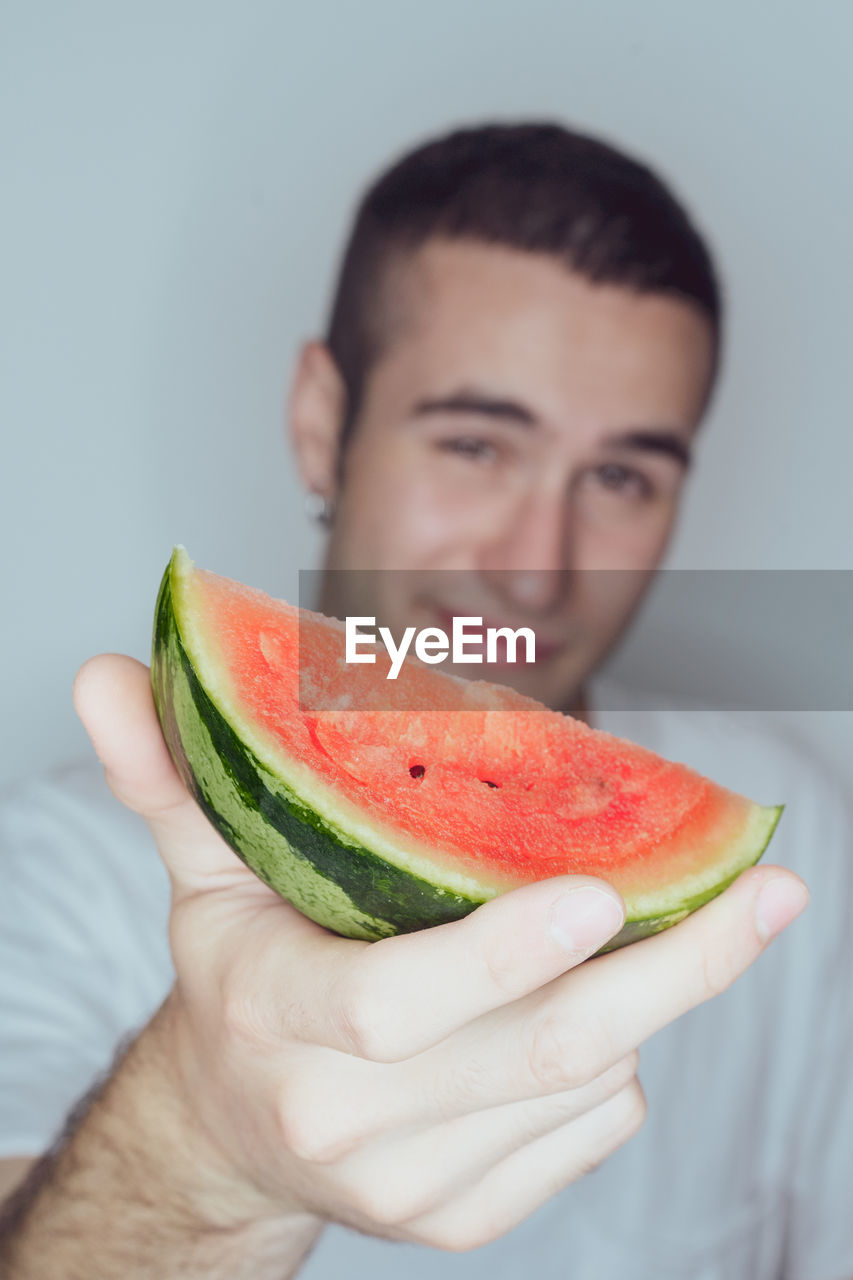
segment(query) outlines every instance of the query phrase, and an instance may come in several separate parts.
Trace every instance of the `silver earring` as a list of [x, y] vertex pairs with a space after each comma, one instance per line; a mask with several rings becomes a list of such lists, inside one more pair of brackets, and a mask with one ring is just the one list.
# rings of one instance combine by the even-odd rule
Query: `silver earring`
[[323, 494], [313, 491], [305, 494], [305, 510], [308, 517], [324, 527], [330, 527], [334, 514], [334, 502]]

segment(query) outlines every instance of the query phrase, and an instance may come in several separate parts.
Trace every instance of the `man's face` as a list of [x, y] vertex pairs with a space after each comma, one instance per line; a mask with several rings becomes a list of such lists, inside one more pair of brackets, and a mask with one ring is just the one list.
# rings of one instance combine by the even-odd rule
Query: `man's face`
[[659, 564], [672, 531], [692, 440], [708, 389], [713, 341], [708, 322], [693, 305], [665, 295], [637, 294], [621, 286], [591, 284], [549, 257], [471, 242], [432, 241], [417, 252], [406, 270], [394, 308], [402, 318], [367, 380], [361, 413], [346, 452], [326, 568], [404, 571], [328, 577], [322, 605], [327, 614], [371, 614], [398, 634], [408, 625], [450, 628], [453, 614], [482, 615], [485, 626], [533, 627], [538, 648], [536, 666], [458, 667], [457, 674], [495, 677], [554, 707], [573, 707], [583, 683], [624, 629], [649, 581], [647, 572]]

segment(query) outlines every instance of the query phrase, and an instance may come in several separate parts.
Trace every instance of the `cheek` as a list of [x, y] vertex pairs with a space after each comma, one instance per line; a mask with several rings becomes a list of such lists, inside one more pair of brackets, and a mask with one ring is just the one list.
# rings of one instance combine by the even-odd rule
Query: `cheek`
[[651, 576], [663, 557], [675, 520], [677, 504], [675, 500], [627, 519], [588, 524], [578, 533], [575, 546], [575, 565], [582, 571], [576, 575], [573, 604], [589, 659], [594, 661], [622, 631], [651, 583]]
[[580, 569], [623, 570], [645, 570], [655, 568], [665, 552], [674, 525], [677, 508], [677, 501], [673, 500], [633, 513], [628, 512], [610, 520], [578, 518], [574, 533], [575, 563]]
[[351, 454], [339, 505], [337, 536], [342, 553], [338, 561], [367, 568], [410, 568], [453, 567], [461, 563], [461, 552], [476, 525], [470, 504], [460, 504], [447, 486], [436, 482], [434, 470], [425, 464], [423, 450], [407, 438], [385, 438], [381, 440], [366, 440]]

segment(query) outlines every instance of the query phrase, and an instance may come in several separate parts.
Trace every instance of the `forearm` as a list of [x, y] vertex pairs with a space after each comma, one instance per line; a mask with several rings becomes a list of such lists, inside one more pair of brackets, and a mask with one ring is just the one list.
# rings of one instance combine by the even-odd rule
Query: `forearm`
[[286, 1280], [295, 1275], [322, 1228], [318, 1219], [297, 1210], [280, 1213], [234, 1176], [205, 1140], [176, 1089], [171, 1088], [162, 1048], [163, 1010], [141, 1034], [55, 1150], [39, 1162], [0, 1214], [0, 1276], [5, 1280], [32, 1280], [49, 1275], [59, 1280], [145, 1280], [171, 1275], [193, 1280]]

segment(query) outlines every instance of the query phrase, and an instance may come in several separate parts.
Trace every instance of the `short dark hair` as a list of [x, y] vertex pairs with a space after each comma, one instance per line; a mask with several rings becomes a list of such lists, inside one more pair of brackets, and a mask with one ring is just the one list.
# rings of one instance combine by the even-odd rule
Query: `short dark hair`
[[634, 291], [677, 295], [696, 304], [709, 320], [719, 349], [722, 307], [720, 286], [709, 249], [677, 198], [651, 169], [604, 142], [551, 123], [491, 124], [457, 130], [408, 152], [374, 182], [361, 200], [339, 272], [326, 339], [346, 386], [347, 407], [343, 436], [345, 441], [360, 411], [367, 375], [387, 341], [381, 297], [389, 265], [434, 238], [467, 239], [553, 256], [591, 282], [621, 284]]

